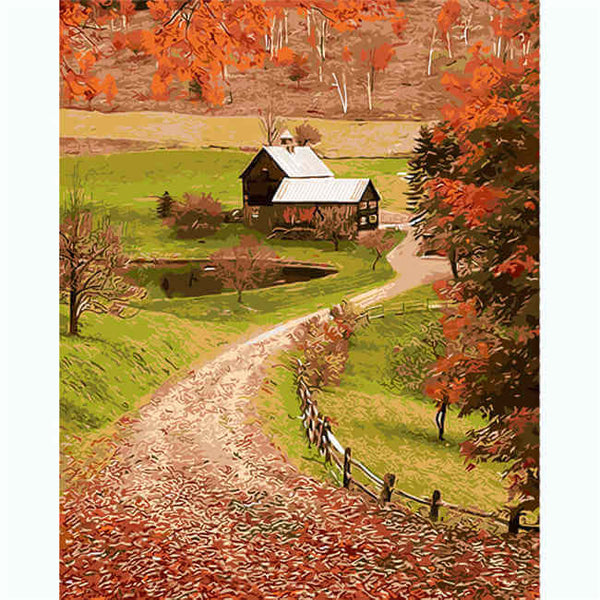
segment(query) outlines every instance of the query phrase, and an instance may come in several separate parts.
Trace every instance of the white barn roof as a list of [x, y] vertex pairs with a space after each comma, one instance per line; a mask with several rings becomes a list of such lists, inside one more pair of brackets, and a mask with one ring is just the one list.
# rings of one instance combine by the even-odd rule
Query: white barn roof
[[264, 149], [285, 173], [287, 177], [307, 178], [312, 177], [334, 177], [333, 173], [315, 153], [309, 146], [297, 146], [290, 149], [283, 146], [265, 146]]
[[339, 179], [318, 177], [314, 178], [292, 179], [288, 178], [283, 179], [272, 200], [273, 204], [282, 203], [336, 203], [343, 204], [359, 202], [370, 182], [370, 179]]

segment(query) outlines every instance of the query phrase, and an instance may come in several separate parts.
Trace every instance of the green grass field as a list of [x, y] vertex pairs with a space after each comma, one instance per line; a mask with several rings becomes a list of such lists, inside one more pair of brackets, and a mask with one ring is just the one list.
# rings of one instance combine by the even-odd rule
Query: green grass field
[[137, 304], [140, 313], [131, 319], [121, 320], [109, 315], [84, 315], [81, 322], [81, 337], [73, 338], [65, 335], [67, 310], [62, 306], [63, 322], [61, 328], [61, 419], [64, 433], [80, 433], [98, 429], [136, 406], [140, 399], [152, 391], [163, 381], [193, 361], [209, 358], [224, 344], [237, 340], [243, 335], [267, 326], [330, 306], [344, 298], [377, 286], [394, 275], [388, 263], [382, 263], [376, 271], [369, 270], [371, 258], [366, 250], [348, 242], [341, 245], [340, 251], [335, 252], [324, 242], [302, 246], [297, 242], [282, 245], [288, 254], [334, 264], [341, 270], [338, 274], [321, 279], [244, 292], [243, 304], [239, 304], [234, 292], [195, 298], [150, 298]]
[[[193, 151], [169, 150], [78, 157], [65, 157], [61, 159], [61, 188], [66, 191], [72, 184], [74, 170], [78, 171], [80, 179], [91, 197], [90, 206], [97, 214], [109, 214], [114, 222], [123, 223], [123, 239], [126, 252], [141, 256], [157, 256], [176, 255], [186, 257], [204, 257], [217, 247], [230, 244], [235, 229], [226, 227], [210, 240], [214, 244], [202, 244], [179, 240], [156, 217], [156, 197], [166, 191], [180, 199], [185, 192], [196, 193], [211, 193], [226, 209], [241, 208], [241, 184], [238, 176], [251, 159], [252, 154], [231, 150], [204, 150]], [[406, 182], [395, 174], [406, 170], [406, 159], [351, 159], [327, 161], [336, 175], [344, 177], [372, 177], [382, 196], [382, 209], [401, 210], [405, 205], [404, 191]]]
[[[342, 242], [338, 252], [327, 242], [268, 241], [280, 257], [333, 264], [340, 272], [323, 279], [245, 292], [243, 306], [237, 302], [235, 292], [195, 298], [165, 298], [159, 289], [150, 290], [148, 298], [137, 305], [141, 312], [132, 319], [120, 320], [108, 315], [84, 315], [81, 322], [81, 336], [73, 339], [65, 335], [66, 323], [61, 326], [61, 413], [63, 434], [80, 434], [99, 430], [122, 414], [133, 409], [165, 380], [194, 361], [210, 357], [224, 345], [261, 328], [329, 306], [344, 298], [375, 287], [394, 276], [388, 263], [381, 263], [375, 273], [369, 268], [372, 257], [368, 251], [351, 242]], [[249, 159], [249, 155], [238, 151], [201, 150], [197, 151], [163, 151], [61, 159], [61, 186], [68, 190], [75, 165], [90, 197], [89, 208], [99, 216], [109, 214], [113, 223], [123, 225], [124, 251], [134, 256], [155, 256], [206, 257], [218, 248], [236, 244], [242, 234], [252, 233], [264, 241], [265, 237], [238, 224], [227, 224], [201, 244], [195, 240], [180, 240], [155, 217], [155, 201], [147, 197], [167, 190], [177, 197], [187, 191], [210, 191], [230, 208], [239, 204], [239, 185], [237, 176]], [[66, 319], [66, 307], [62, 307], [62, 317]]]
[[[394, 315], [404, 301], [436, 297], [430, 286], [422, 286], [385, 303], [386, 317], [358, 330], [352, 337], [348, 362], [340, 385], [318, 396], [320, 411], [334, 420], [333, 432], [344, 446], [351, 446], [353, 455], [381, 477], [387, 472], [396, 473], [396, 487], [415, 495], [430, 496], [434, 489], [440, 489], [445, 500], [464, 506], [475, 506], [488, 510], [498, 509], [507, 499], [499, 477], [500, 465], [481, 465], [467, 473], [458, 445], [464, 440], [467, 430], [480, 425], [482, 421], [477, 415], [459, 420], [454, 410], [450, 410], [447, 421], [446, 442], [439, 442], [433, 421], [435, 410], [433, 403], [419, 394], [391, 388], [388, 358], [394, 345], [405, 343], [420, 332], [420, 325], [439, 317], [438, 311], [421, 311], [400, 316]], [[270, 371], [271, 389], [263, 392], [254, 400], [267, 433], [298, 467], [314, 475], [332, 477], [331, 469], [326, 469], [309, 454], [301, 423], [296, 417], [300, 412], [293, 385], [293, 376], [281, 367]]]

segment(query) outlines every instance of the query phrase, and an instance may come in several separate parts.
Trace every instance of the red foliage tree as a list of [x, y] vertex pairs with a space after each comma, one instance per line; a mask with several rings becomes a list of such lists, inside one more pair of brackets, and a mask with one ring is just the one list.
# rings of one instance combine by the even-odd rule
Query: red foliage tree
[[293, 60], [288, 69], [288, 76], [291, 81], [295, 82], [298, 88], [300, 88], [300, 84], [304, 79], [308, 77], [310, 72], [307, 65], [308, 61], [308, 57], [305, 55], [295, 54]]
[[438, 15], [437, 26], [442, 38], [446, 40], [447, 47], [449, 58], [452, 58], [451, 29], [457, 21], [460, 16], [461, 11], [461, 7], [458, 0], [446, 0], [441, 9]]
[[243, 291], [257, 287], [278, 271], [279, 267], [276, 263], [278, 257], [273, 249], [263, 245], [253, 236], [241, 236], [239, 244], [233, 247], [220, 249], [210, 256], [210, 260], [216, 269], [216, 275], [225, 287], [233, 289], [237, 292], [237, 299], [241, 304]]
[[[195, 82], [202, 90], [202, 97], [211, 104], [221, 104], [224, 98], [224, 86], [227, 81], [229, 68], [234, 68], [240, 71], [263, 66], [268, 57], [276, 64], [293, 65], [293, 54], [285, 42], [287, 27], [287, 10], [294, 8], [307, 17], [308, 40], [318, 49], [321, 78], [328, 27], [332, 27], [340, 31], [356, 30], [363, 22], [389, 20], [395, 32], [401, 31], [406, 21], [404, 15], [393, 0], [315, 0], [310, 3], [299, 0], [281, 1], [241, 0], [234, 2], [223, 2], [219, 0], [205, 0], [201, 2], [165, 0], [149, 0], [148, 5], [151, 15], [157, 23], [147, 37], [146, 52], [154, 56], [157, 62], [157, 70], [153, 78], [151, 89], [155, 99], [166, 99], [175, 77], [184, 82]], [[317, 31], [319, 39], [314, 38]]]
[[223, 221], [224, 216], [221, 204], [209, 194], [202, 194], [198, 195], [185, 193], [183, 203], [171, 203], [169, 213], [163, 220], [164, 224], [174, 229], [179, 238], [200, 238], [215, 232]]
[[71, 0], [61, 0], [59, 6], [59, 48], [60, 60], [59, 65], [62, 82], [62, 92], [68, 100], [83, 98], [91, 104], [92, 100], [102, 93], [110, 104], [118, 91], [112, 74], [107, 74], [102, 82], [92, 74], [93, 68], [98, 59], [102, 57], [100, 33], [106, 24], [122, 16], [126, 19], [130, 12], [130, 7], [127, 2], [123, 2], [115, 8], [114, 3], [98, 0], [89, 0], [85, 4]]
[[[446, 73], [441, 81], [458, 101], [443, 109], [444, 124], [436, 128], [434, 140], [439, 142], [448, 136], [460, 149], [451, 175], [435, 178], [428, 183], [428, 197], [422, 205], [427, 211], [427, 228], [443, 251], [456, 257], [455, 277], [437, 287], [441, 296], [456, 301], [456, 307], [448, 310], [442, 321], [447, 351], [438, 359], [425, 391], [439, 403], [457, 404], [462, 415], [477, 411], [488, 417], [488, 426], [473, 433], [461, 449], [471, 465], [483, 460], [502, 461], [508, 465], [505, 474], [509, 481], [510, 497], [519, 509], [536, 508], [539, 496], [539, 197], [539, 54], [536, 48], [512, 61], [506, 52], [501, 58], [489, 54], [479, 42], [471, 48], [471, 57], [462, 76]], [[502, 1], [503, 8], [529, 39], [538, 40], [537, 3], [516, 0]], [[527, 18], [518, 19], [526, 11]]]
[[392, 249], [395, 244], [395, 236], [389, 231], [381, 229], [376, 229], [376, 230], [361, 232], [358, 237], [359, 244], [370, 250], [375, 251], [375, 259], [372, 265], [372, 269], [375, 270], [376, 264], [380, 260], [384, 253]]

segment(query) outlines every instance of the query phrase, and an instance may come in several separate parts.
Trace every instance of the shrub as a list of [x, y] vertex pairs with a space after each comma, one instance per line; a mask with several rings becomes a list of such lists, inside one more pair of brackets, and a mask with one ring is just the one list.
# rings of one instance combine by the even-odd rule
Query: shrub
[[295, 128], [296, 143], [301, 146], [312, 145], [316, 145], [321, 141], [322, 137], [318, 129], [314, 127], [307, 122], [304, 123]]
[[177, 237], [182, 238], [201, 238], [210, 235], [216, 231], [222, 223], [224, 219], [221, 203], [214, 199], [211, 194], [203, 194], [197, 195], [186, 193], [184, 196], [184, 203], [174, 203], [171, 208], [171, 216], [164, 219], [164, 223], [175, 230]]
[[339, 384], [348, 358], [349, 339], [357, 327], [358, 315], [348, 303], [332, 307], [330, 320], [323, 323], [316, 317], [312, 319], [302, 327], [296, 336], [296, 347], [302, 351], [302, 360], [308, 382], [316, 388], [321, 389], [327, 386]]

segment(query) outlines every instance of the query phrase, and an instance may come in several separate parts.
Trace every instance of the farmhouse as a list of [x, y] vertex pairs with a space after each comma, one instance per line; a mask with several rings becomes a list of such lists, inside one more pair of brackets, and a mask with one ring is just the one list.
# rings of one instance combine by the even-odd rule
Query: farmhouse
[[379, 223], [379, 195], [370, 179], [336, 179], [331, 171], [309, 146], [293, 146], [291, 135], [286, 131], [281, 135], [281, 146], [264, 146], [256, 155], [240, 176], [242, 180], [244, 222], [249, 226], [267, 233], [277, 226], [300, 224], [324, 217], [324, 213], [333, 211], [340, 220], [348, 220], [351, 232], [377, 228]]

